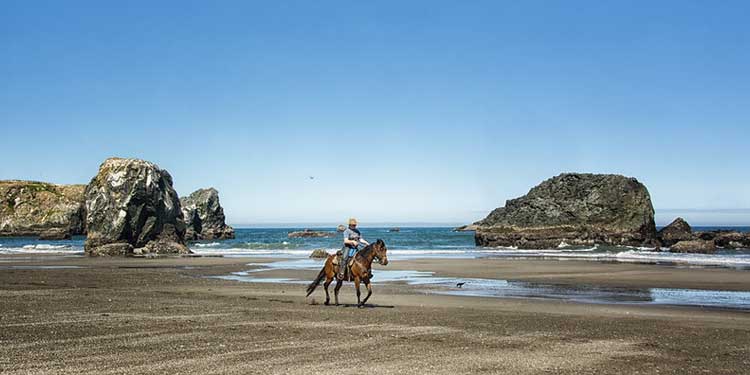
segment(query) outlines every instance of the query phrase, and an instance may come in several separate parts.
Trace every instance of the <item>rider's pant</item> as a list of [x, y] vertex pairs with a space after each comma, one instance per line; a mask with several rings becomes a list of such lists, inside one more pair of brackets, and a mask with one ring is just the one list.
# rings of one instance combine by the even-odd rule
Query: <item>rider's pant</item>
[[345, 245], [342, 249], [342, 261], [340, 266], [342, 271], [340, 273], [343, 275], [348, 265], [349, 258], [355, 254], [357, 250], [356, 248], [350, 248], [346, 246]]

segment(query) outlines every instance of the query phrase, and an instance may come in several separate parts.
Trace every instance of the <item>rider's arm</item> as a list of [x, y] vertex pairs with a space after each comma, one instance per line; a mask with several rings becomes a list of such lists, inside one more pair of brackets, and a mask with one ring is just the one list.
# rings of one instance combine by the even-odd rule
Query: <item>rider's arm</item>
[[369, 242], [367, 242], [363, 237], [362, 239], [361, 236], [359, 242], [365, 245], [366, 246], [370, 245], [369, 244]]
[[348, 239], [351, 230], [347, 229], [346, 229], [343, 234], [344, 238], [344, 245], [348, 245], [356, 247], [358, 245], [357, 241]]

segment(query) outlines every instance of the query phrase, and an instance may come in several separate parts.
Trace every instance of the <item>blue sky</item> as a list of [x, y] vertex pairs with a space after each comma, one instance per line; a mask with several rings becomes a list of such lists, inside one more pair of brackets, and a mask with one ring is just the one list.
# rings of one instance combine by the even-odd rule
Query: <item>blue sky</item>
[[750, 224], [750, 179], [747, 152], [750, 129], [750, 30], [747, 24], [750, 8], [747, 2], [670, 1], [376, 2], [194, 2], [4, 1], [0, 6], [0, 124], [2, 135], [0, 178], [36, 179], [62, 183], [86, 183], [109, 155], [149, 159], [170, 171], [181, 195], [204, 186], [217, 187], [231, 223], [338, 222], [355, 215], [363, 222], [466, 222], [475, 220], [547, 178], [565, 171], [618, 173], [636, 177], [647, 185], [662, 223], [683, 212], [696, 224]]

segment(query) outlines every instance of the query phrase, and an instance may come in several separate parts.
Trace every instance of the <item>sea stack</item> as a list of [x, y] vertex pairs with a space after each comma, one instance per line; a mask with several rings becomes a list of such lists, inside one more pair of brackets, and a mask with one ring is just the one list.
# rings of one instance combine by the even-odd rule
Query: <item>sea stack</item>
[[0, 236], [38, 236], [44, 239], [66, 239], [73, 235], [85, 234], [85, 214], [84, 197], [85, 185], [60, 185], [43, 182], [12, 180], [0, 181]]
[[190, 253], [184, 241], [185, 228], [178, 196], [173, 187], [172, 177], [167, 171], [150, 162], [137, 159], [109, 158], [102, 163], [96, 176], [92, 179], [85, 192], [87, 215], [86, 219], [88, 235], [85, 245], [85, 253], [92, 256], [103, 255], [123, 255], [152, 253], [159, 254]]
[[689, 241], [695, 239], [691, 227], [683, 218], [679, 217], [670, 224], [659, 231], [658, 236], [662, 246], [669, 247], [681, 241]]
[[219, 195], [217, 190], [213, 188], [197, 190], [186, 197], [179, 198], [186, 226], [186, 240], [230, 239], [235, 238], [234, 229], [225, 223], [225, 215], [222, 207], [219, 201]]
[[651, 246], [657, 244], [654, 211], [648, 191], [644, 185], [634, 178], [608, 174], [594, 174], [566, 173], [552, 178], [531, 189], [527, 195], [507, 201], [505, 206], [494, 210], [484, 219], [476, 223], [475, 241], [478, 246], [512, 246], [528, 249], [556, 248], [562, 244], [581, 245], [604, 244], [638, 246], [644, 245]]

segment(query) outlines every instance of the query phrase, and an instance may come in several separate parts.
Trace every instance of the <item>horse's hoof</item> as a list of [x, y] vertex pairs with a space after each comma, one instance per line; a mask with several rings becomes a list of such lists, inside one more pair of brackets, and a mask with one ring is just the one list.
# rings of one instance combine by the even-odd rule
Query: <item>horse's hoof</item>
[[330, 303], [329, 301], [325, 301], [324, 304], [325, 305], [327, 306], [331, 304]]

